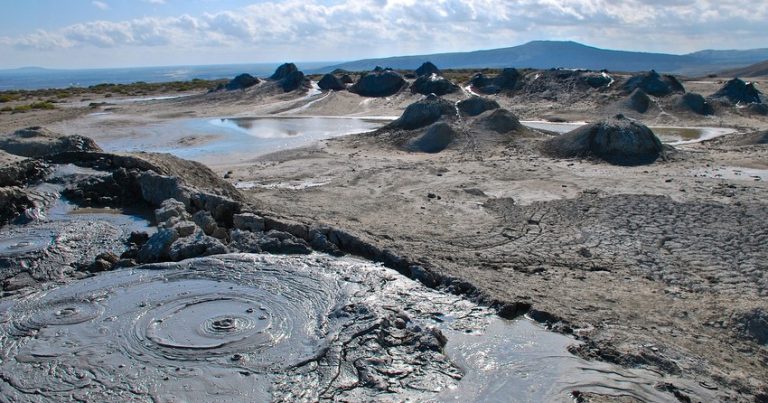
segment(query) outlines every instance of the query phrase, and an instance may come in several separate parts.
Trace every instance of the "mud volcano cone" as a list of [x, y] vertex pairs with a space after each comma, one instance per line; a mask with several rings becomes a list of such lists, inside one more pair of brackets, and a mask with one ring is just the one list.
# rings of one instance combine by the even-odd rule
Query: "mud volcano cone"
[[386, 128], [412, 130], [427, 126], [435, 122], [444, 117], [456, 118], [456, 108], [452, 103], [432, 95], [427, 97], [408, 106], [403, 113], [401, 117], [389, 124]]
[[755, 86], [754, 83], [747, 83], [738, 78], [734, 78], [723, 85], [716, 93], [712, 95], [712, 98], [718, 98], [726, 100], [734, 104], [743, 103], [761, 103], [760, 93]]
[[627, 118], [622, 115], [618, 115], [612, 118], [587, 125], [547, 141], [544, 146], [544, 153], [557, 158], [597, 158], [616, 165], [639, 165], [652, 163], [663, 154], [663, 144], [648, 127], [636, 121]]
[[437, 153], [446, 149], [455, 141], [458, 135], [457, 134], [450, 125], [444, 122], [438, 122], [429, 127], [425, 133], [411, 140], [405, 147], [407, 150], [412, 151], [430, 153]]

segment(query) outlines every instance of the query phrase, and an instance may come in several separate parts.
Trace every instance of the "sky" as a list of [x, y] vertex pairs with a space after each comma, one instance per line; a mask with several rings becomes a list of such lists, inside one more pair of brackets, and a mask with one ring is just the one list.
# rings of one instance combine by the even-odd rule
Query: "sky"
[[572, 40], [602, 48], [682, 54], [704, 49], [742, 49], [768, 47], [768, 0], [496, 0], [283, 0], [0, 0], [0, 68], [35, 66], [54, 68], [82, 68], [318, 61], [340, 61], [366, 58], [499, 48], [519, 45], [532, 40]]

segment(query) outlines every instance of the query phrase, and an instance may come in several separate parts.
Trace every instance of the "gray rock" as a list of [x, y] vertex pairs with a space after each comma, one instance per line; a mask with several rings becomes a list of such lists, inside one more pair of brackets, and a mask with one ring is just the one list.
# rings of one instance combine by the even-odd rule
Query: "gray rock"
[[25, 210], [34, 206], [34, 203], [26, 192], [20, 188], [16, 187], [0, 187], [0, 225], [6, 223], [24, 213]]
[[172, 218], [177, 218], [183, 220], [189, 220], [189, 215], [186, 210], [184, 203], [174, 199], [166, 199], [161, 204], [159, 208], [155, 210], [155, 219], [157, 223], [162, 223], [167, 221]]
[[196, 225], [202, 229], [206, 235], [212, 235], [218, 227], [216, 222], [208, 211], [202, 210], [193, 214], [192, 218]]
[[272, 230], [266, 233], [256, 233], [248, 231], [238, 230], [233, 230], [231, 234], [231, 240], [230, 247], [242, 252], [257, 253], [264, 252], [278, 254], [308, 254], [313, 251], [305, 241], [285, 232]]
[[151, 171], [147, 171], [140, 174], [137, 181], [141, 191], [142, 198], [153, 206], [160, 206], [162, 202], [168, 199], [175, 199], [181, 202], [186, 206], [189, 206], [190, 200], [190, 190], [183, 185], [178, 177], [159, 175]]
[[200, 231], [192, 235], [184, 238], [180, 238], [173, 242], [169, 249], [169, 256], [171, 260], [176, 261], [202, 256], [206, 256], [229, 253], [228, 248], [217, 239], [206, 235]]
[[137, 260], [141, 263], [151, 263], [164, 261], [168, 260], [170, 247], [178, 238], [178, 233], [173, 229], [165, 228], [161, 228], [154, 234], [148, 240], [139, 250]]
[[252, 213], [242, 213], [233, 215], [233, 224], [234, 228], [238, 229], [251, 231], [256, 232], [263, 232], [265, 227], [264, 218]]
[[241, 204], [224, 196], [205, 193], [196, 193], [189, 199], [194, 211], [204, 210], [208, 211], [218, 224], [230, 228], [233, 224], [233, 216], [240, 212]]

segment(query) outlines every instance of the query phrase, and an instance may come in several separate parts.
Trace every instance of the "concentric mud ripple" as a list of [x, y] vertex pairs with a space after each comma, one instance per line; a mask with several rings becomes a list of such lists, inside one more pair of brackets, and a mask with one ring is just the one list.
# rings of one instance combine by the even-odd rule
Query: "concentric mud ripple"
[[[5, 333], [14, 337], [1, 342], [3, 355], [14, 355], [16, 359], [2, 363], [0, 374], [23, 393], [37, 393], [42, 390], [61, 398], [57, 393], [72, 389], [72, 380], [63, 373], [76, 373], [81, 385], [91, 385], [91, 398], [112, 400], [108, 396], [144, 395], [162, 398], [164, 393], [182, 393], [194, 400], [207, 400], [195, 394], [207, 392], [211, 383], [224, 376], [225, 394], [260, 399], [268, 395], [270, 375], [310, 361], [324, 352], [348, 316], [332, 314], [347, 301], [346, 289], [335, 279], [299, 262], [286, 263], [253, 255], [236, 255], [218, 259], [197, 259], [184, 263], [147, 266], [142, 269], [107, 273], [47, 292], [30, 296], [14, 304], [6, 313]], [[53, 376], [41, 377], [40, 366], [47, 367]], [[208, 380], [190, 384], [190, 379], [198, 377]], [[33, 367], [19, 363], [35, 363]]]
[[604, 363], [590, 363], [567, 353], [566, 346], [576, 341], [526, 322], [508, 322], [496, 317], [492, 311], [456, 296], [431, 290], [384, 267], [354, 259], [314, 255], [297, 257], [242, 254], [233, 254], [110, 272], [14, 300], [0, 300], [0, 400], [17, 401], [292, 401], [573, 401], [572, 390], [629, 396], [651, 401], [668, 401], [673, 395], [656, 387], [661, 381], [674, 383], [683, 393], [701, 401], [717, 401], [714, 396], [687, 381], [640, 370], [628, 370]]

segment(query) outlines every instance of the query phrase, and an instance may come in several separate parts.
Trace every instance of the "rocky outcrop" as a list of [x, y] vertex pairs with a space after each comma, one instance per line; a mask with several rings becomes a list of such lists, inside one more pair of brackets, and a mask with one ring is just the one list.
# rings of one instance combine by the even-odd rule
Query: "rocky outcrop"
[[651, 104], [651, 100], [649, 96], [640, 88], [636, 88], [624, 101], [624, 106], [633, 111], [640, 113], [645, 113], [649, 108]]
[[385, 127], [385, 129], [397, 129], [412, 130], [428, 126], [447, 116], [452, 119], [456, 117], [456, 110], [454, 105], [450, 102], [434, 96], [429, 96], [408, 106], [400, 117]]
[[457, 103], [456, 106], [462, 115], [467, 116], [476, 116], [481, 114], [486, 111], [500, 108], [500, 105], [494, 100], [482, 97], [473, 96]]
[[327, 90], [340, 91], [346, 89], [346, 85], [338, 78], [332, 74], [326, 74], [318, 81], [318, 85], [321, 90]]
[[682, 84], [673, 75], [659, 75], [656, 71], [652, 70], [650, 72], [634, 75], [627, 80], [623, 86], [625, 93], [631, 93], [639, 88], [649, 95], [663, 97], [675, 93], [684, 93], [685, 90]]
[[364, 75], [353, 85], [349, 89], [349, 91], [365, 97], [384, 97], [393, 95], [400, 91], [407, 83], [402, 75], [394, 71], [377, 68], [378, 69]]
[[499, 75], [493, 76], [487, 76], [481, 73], [478, 73], [473, 76], [470, 82], [472, 89], [477, 92], [485, 94], [495, 94], [504, 91], [511, 91], [516, 89], [522, 77], [518, 70], [511, 68], [505, 68]]
[[638, 165], [651, 163], [662, 156], [664, 149], [662, 143], [650, 129], [641, 123], [627, 118], [622, 115], [618, 115], [612, 118], [589, 124], [547, 141], [543, 149], [546, 154], [558, 158], [597, 158], [616, 165]]
[[310, 84], [310, 80], [306, 78], [303, 72], [299, 71], [295, 64], [291, 63], [285, 63], [277, 68], [275, 72], [270, 78], [270, 80], [275, 81], [284, 92], [290, 92], [302, 88], [308, 88]]
[[735, 78], [725, 83], [718, 91], [711, 96], [712, 98], [733, 104], [737, 104], [762, 103], [760, 95], [762, 94], [756, 87], [754, 83], [748, 83], [738, 78]]
[[711, 104], [700, 94], [690, 92], [675, 97], [674, 103], [678, 108], [701, 115], [710, 115], [714, 114], [714, 110]]
[[339, 79], [342, 83], [346, 84], [350, 84], [354, 83], [354, 81], [352, 77], [348, 74], [343, 74]]
[[2, 165], [0, 165], [0, 186], [24, 186], [34, 181], [43, 179], [50, 171], [49, 166], [42, 161], [34, 159], [25, 159]]
[[43, 127], [36, 126], [19, 130], [13, 133], [0, 137], [0, 149], [12, 154], [33, 158], [38, 158], [66, 152], [79, 152], [83, 151], [92, 152], [102, 150], [92, 139], [78, 135], [66, 136], [53, 132]]
[[251, 87], [259, 83], [260, 81], [259, 79], [247, 73], [244, 73], [237, 76], [226, 84], [224, 85], [224, 89], [228, 91], [243, 90]]
[[440, 96], [456, 92], [460, 89], [458, 85], [443, 77], [435, 74], [424, 76], [420, 76], [411, 84], [411, 90], [413, 93], [417, 93], [425, 95], [434, 94]]
[[441, 76], [442, 74], [440, 70], [431, 62], [428, 61], [423, 63], [420, 67], [415, 70], [415, 75], [418, 77], [428, 77], [432, 75]]
[[442, 151], [449, 147], [456, 139], [458, 135], [450, 125], [444, 122], [439, 122], [432, 125], [422, 134], [409, 141], [405, 146], [407, 150], [416, 152], [433, 153], [437, 153]]

